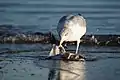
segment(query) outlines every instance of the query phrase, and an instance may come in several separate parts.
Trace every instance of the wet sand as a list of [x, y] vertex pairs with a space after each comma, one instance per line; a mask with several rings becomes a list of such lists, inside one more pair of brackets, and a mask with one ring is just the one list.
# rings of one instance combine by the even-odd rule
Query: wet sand
[[[54, 60], [43, 60], [42, 57], [44, 57], [48, 56], [50, 47], [51, 46], [43, 45], [47, 48], [44, 50], [37, 51], [31, 52], [33, 51], [28, 52], [12, 53], [5, 53], [0, 55], [0, 80], [38, 80], [119, 80], [120, 78], [120, 58], [119, 47], [89, 47], [81, 46], [81, 48], [79, 52], [80, 53], [86, 57], [87, 57], [88, 60], [86, 61], [72, 61]], [[70, 49], [72, 51], [73, 48], [73, 51], [75, 46], [72, 46], [67, 49]], [[110, 52], [111, 50], [111, 53], [108, 53]], [[42, 44], [41, 46], [43, 46]], [[101, 49], [101, 53], [100, 51]], [[107, 52], [108, 50], [109, 52]]]

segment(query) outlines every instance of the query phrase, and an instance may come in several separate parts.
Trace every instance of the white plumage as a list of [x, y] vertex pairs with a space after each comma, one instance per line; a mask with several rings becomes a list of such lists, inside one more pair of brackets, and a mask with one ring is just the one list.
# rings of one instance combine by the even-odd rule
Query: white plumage
[[86, 32], [86, 22], [84, 18], [83, 19], [83, 15], [82, 17], [79, 13], [78, 15], [71, 15], [63, 16], [59, 21], [57, 28], [58, 33], [60, 37], [60, 42], [59, 47], [63, 47], [61, 48], [65, 51], [64, 47], [62, 45], [63, 42], [66, 41], [77, 41], [76, 55], [78, 53], [79, 43], [80, 43], [80, 39]]

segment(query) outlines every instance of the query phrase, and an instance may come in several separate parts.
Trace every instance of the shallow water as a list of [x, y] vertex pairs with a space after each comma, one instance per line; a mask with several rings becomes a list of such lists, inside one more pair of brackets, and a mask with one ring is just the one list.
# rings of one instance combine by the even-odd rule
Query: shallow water
[[[34, 80], [40, 79], [43, 80], [78, 80], [95, 80], [93, 79], [102, 80], [119, 80], [120, 78], [120, 63], [119, 65], [120, 57], [120, 52], [119, 47], [106, 47], [100, 46], [102, 47], [98, 47], [92, 46], [94, 47], [85, 46], [81, 46], [79, 53], [80, 54], [84, 55], [87, 59], [86, 61], [72, 61], [54, 60], [48, 60], [44, 58], [47, 57], [51, 48], [51, 45], [36, 44], [30, 45], [32, 44], [20, 44], [4, 44], [2, 45], [1, 45], [0, 64], [0, 75], [1, 80], [27, 80], [25, 79]], [[68, 48], [68, 52], [72, 52], [75, 51], [75, 46], [69, 46]]]
[[[77, 61], [49, 60], [45, 60], [45, 59], [49, 54], [50, 49], [51, 51], [52, 45], [50, 44], [43, 44], [45, 43], [39, 44], [40, 43], [34, 44], [10, 44], [4, 43], [6, 44], [0, 44], [0, 80], [55, 80], [108, 80], [119, 80], [120, 78], [120, 51], [119, 47], [113, 46], [92, 46], [94, 45], [88, 46], [80, 46], [79, 54], [81, 54], [85, 56], [87, 60], [84, 62]], [[73, 0], [49, 0], [51, 1], [43, 0], [0, 0], [0, 39], [3, 39], [5, 37], [10, 37], [8, 38], [14, 41], [14, 38], [10, 35], [17, 37], [16, 39], [21, 39], [18, 37], [22, 35], [22, 38], [26, 37], [27, 34], [27, 39], [38, 39], [38, 36], [32, 34], [30, 33], [41, 32], [51, 32], [55, 34], [53, 35], [57, 35], [56, 31], [56, 27], [59, 20], [62, 16], [68, 14], [73, 13], [80, 13], [86, 18], [87, 22], [87, 34], [101, 34], [105, 35], [112, 34], [120, 34], [120, 26], [119, 28], [120, 22], [119, 24], [120, 18], [120, 1], [118, 0]], [[68, 45], [68, 48], [66, 48], [68, 52], [74, 52], [76, 47], [75, 45]], [[119, 44], [119, 40], [118, 38], [118, 42]]]

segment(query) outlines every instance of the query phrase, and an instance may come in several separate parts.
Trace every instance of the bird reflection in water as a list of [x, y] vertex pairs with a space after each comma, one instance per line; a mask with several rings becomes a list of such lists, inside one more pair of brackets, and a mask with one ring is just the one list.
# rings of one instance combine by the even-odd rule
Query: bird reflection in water
[[[59, 63], [59, 67], [50, 69], [49, 74], [48, 80], [85, 80], [85, 62], [83, 61], [66, 61], [60, 60]], [[53, 61], [52, 67], [53, 65], [55, 67], [56, 65], [56, 61]]]
[[85, 72], [85, 65], [84, 67], [85, 63], [86, 62], [74, 61], [70, 61], [66, 62], [64, 61], [60, 61], [60, 68], [63, 70], [60, 70], [59, 76], [60, 80], [84, 80], [85, 76], [84, 74]]

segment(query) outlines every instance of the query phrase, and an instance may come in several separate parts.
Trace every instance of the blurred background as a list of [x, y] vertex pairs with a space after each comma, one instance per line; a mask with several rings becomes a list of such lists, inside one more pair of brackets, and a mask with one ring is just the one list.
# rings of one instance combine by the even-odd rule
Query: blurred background
[[59, 19], [63, 16], [67, 14], [81, 13], [86, 19], [87, 21], [87, 34], [120, 34], [120, 26], [119, 28], [120, 22], [120, 1], [118, 0], [0, 0], [0, 25], [10, 25], [15, 26], [11, 28], [14, 30], [16, 29], [21, 31], [24, 32], [32, 31], [33, 32], [47, 32], [51, 31], [55, 32]]

